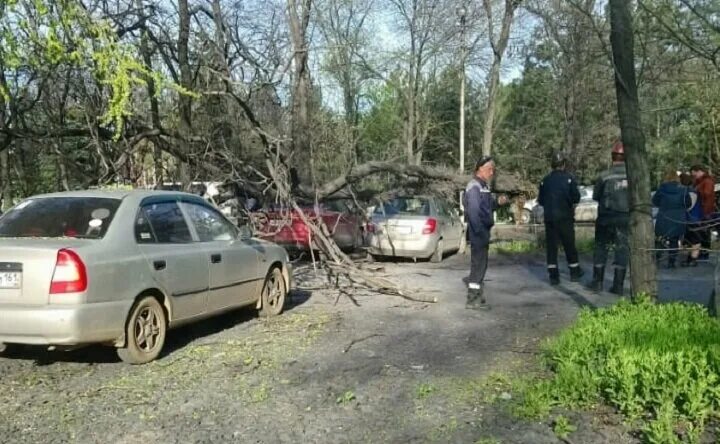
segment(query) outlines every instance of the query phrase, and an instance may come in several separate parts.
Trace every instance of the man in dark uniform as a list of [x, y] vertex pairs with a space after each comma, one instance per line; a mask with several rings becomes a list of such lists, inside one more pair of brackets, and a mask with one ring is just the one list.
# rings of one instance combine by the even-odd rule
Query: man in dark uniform
[[471, 271], [468, 281], [468, 291], [466, 308], [477, 309], [488, 309], [484, 293], [484, 280], [488, 264], [490, 232], [494, 224], [494, 211], [498, 204], [503, 205], [507, 203], [507, 197], [501, 196], [496, 203], [491, 193], [489, 185], [494, 175], [495, 166], [491, 156], [485, 156], [476, 163], [474, 177], [468, 184], [464, 196], [464, 204], [466, 221], [468, 225], [467, 234], [471, 247]]
[[558, 248], [561, 243], [565, 252], [570, 271], [571, 282], [578, 282], [584, 274], [579, 263], [578, 254], [575, 243], [574, 216], [575, 205], [580, 202], [580, 192], [575, 178], [566, 171], [567, 163], [562, 153], [557, 153], [552, 156], [551, 164], [553, 171], [543, 179], [539, 187], [538, 204], [543, 207], [545, 227], [547, 260], [547, 266], [551, 285], [558, 285], [560, 281], [558, 265]]
[[610, 169], [601, 174], [595, 185], [593, 197], [598, 203], [598, 217], [596, 223], [593, 279], [590, 288], [596, 291], [602, 291], [609, 247], [614, 244], [614, 277], [611, 292], [618, 295], [624, 295], [624, 282], [629, 259], [629, 225], [630, 215], [627, 174], [625, 162], [624, 147], [622, 142], [616, 142], [612, 150], [612, 165]]

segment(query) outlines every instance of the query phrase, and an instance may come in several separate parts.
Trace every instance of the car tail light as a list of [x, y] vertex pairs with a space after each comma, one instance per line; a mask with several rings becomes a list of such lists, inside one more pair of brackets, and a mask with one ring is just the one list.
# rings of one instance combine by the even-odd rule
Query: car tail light
[[371, 223], [367, 223], [366, 227], [366, 231], [369, 233], [374, 233], [376, 232], [376, 228], [375, 224]]
[[76, 293], [86, 291], [88, 284], [87, 274], [85, 265], [79, 256], [75, 251], [67, 249], [62, 249], [58, 251], [56, 263], [51, 283], [50, 294]]
[[424, 235], [434, 234], [437, 228], [437, 220], [433, 218], [428, 218], [423, 228], [422, 233]]

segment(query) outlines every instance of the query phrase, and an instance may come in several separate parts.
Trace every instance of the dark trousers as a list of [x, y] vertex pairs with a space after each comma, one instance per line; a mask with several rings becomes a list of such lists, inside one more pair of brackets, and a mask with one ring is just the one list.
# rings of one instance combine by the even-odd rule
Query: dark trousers
[[667, 253], [669, 265], [674, 265], [676, 261], [679, 251], [679, 247], [680, 237], [657, 236], [655, 244], [657, 250], [656, 255], [656, 259], [658, 262], [661, 261], [664, 255], [663, 253]]
[[549, 268], [556, 268], [558, 264], [558, 249], [561, 244], [565, 252], [568, 265], [575, 266], [579, 263], [578, 254], [575, 243], [574, 221], [572, 219], [559, 221], [551, 221], [545, 222], [546, 247], [547, 257], [547, 264]]
[[712, 229], [709, 225], [709, 223], [706, 223], [701, 231], [698, 232], [700, 239], [701, 247], [704, 253], [712, 249]]
[[607, 262], [609, 250], [612, 246], [614, 249], [614, 265], [619, 268], [627, 268], [629, 260], [629, 220], [617, 218], [608, 219], [598, 218], [595, 229], [595, 238], [594, 261], [594, 266], [605, 266]]
[[468, 284], [482, 284], [484, 280], [488, 265], [489, 245], [479, 245], [471, 244], [471, 269]]

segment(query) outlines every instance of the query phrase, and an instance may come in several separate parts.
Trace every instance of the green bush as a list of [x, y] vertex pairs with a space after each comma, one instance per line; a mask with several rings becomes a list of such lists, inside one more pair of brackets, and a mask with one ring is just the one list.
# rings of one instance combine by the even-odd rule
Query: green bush
[[552, 378], [531, 385], [525, 392], [525, 404], [519, 408], [521, 413], [547, 412], [549, 407], [555, 405], [573, 408], [591, 406], [599, 402], [605, 402], [615, 407], [630, 419], [638, 421], [647, 442], [656, 443], [680, 442], [696, 442], [708, 417], [716, 415], [720, 410], [720, 323], [699, 306], [683, 304], [656, 304], [644, 300], [634, 303], [625, 301], [606, 309], [582, 311], [576, 324], [546, 344], [544, 355], [552, 373]]

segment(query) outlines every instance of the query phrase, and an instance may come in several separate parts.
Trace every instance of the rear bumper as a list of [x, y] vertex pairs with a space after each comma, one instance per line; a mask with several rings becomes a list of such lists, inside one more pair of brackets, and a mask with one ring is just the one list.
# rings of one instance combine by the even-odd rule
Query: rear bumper
[[387, 237], [371, 236], [369, 239], [368, 252], [373, 255], [398, 257], [419, 258], [426, 258], [431, 256], [435, 250], [438, 240], [436, 236], [427, 236], [419, 239], [401, 240], [392, 239], [392, 243]]
[[114, 341], [124, 334], [124, 325], [133, 301], [119, 301], [121, 302], [91, 303], [71, 306], [51, 305], [35, 307], [23, 306], [0, 306], [0, 343], [12, 343], [36, 345], [74, 345], [90, 343]]

